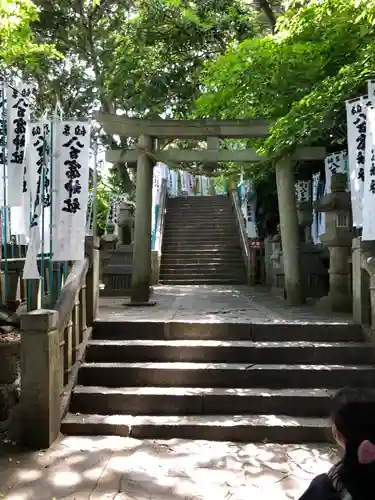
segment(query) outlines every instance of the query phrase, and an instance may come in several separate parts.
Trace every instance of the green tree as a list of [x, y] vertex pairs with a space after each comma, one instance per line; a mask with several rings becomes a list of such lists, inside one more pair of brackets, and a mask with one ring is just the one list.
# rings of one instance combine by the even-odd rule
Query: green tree
[[[194, 101], [200, 91], [200, 74], [206, 62], [225, 52], [228, 43], [235, 43], [261, 33], [258, 11], [244, 0], [208, 0], [192, 2], [184, 0], [87, 0], [58, 0], [52, 3], [48, 0], [35, 0], [41, 12], [39, 20], [34, 23], [33, 29], [36, 36], [47, 43], [54, 43], [65, 58], [52, 62], [47, 72], [35, 74], [41, 88], [39, 105], [41, 110], [52, 110], [58, 100], [65, 115], [72, 117], [91, 116], [94, 111], [100, 110], [113, 113], [126, 113], [131, 116], [164, 116], [185, 117], [192, 111]], [[114, 168], [114, 175], [124, 191], [133, 189], [125, 165], [121, 163]], [[125, 149], [133, 146], [128, 139], [119, 140], [102, 134], [102, 142], [109, 147], [116, 146]]]
[[0, 68], [3, 73], [11, 67], [27, 70], [35, 70], [45, 63], [46, 58], [57, 57], [53, 44], [39, 43], [33, 33], [31, 27], [31, 23], [35, 22], [38, 18], [38, 13], [34, 4], [29, 0], [19, 0], [15, 1], [5, 0], [0, 0]]
[[270, 136], [260, 145], [260, 150], [273, 158], [298, 145], [317, 145], [343, 144], [346, 139], [345, 112], [344, 100], [365, 92], [367, 79], [375, 76], [375, 47], [373, 43], [375, 32], [375, 0], [313, 0], [309, 2], [294, 1], [289, 9], [278, 19], [274, 35], [246, 40], [237, 47], [232, 45], [225, 54], [208, 66], [203, 83], [206, 91], [197, 101], [197, 115], [202, 116], [214, 116], [220, 118], [237, 118], [266, 117], [274, 122]]

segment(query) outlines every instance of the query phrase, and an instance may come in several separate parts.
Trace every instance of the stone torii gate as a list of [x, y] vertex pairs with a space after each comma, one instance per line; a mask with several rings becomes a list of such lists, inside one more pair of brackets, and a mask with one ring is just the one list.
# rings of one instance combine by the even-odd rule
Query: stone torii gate
[[[197, 163], [212, 165], [223, 162], [255, 163], [264, 160], [254, 149], [236, 150], [220, 149], [219, 139], [247, 139], [262, 138], [269, 135], [269, 123], [263, 119], [243, 120], [188, 120], [138, 119], [106, 113], [98, 113], [95, 117], [109, 135], [137, 138], [138, 142], [136, 149], [127, 151], [111, 150], [107, 152], [106, 160], [113, 163], [122, 162], [137, 164], [135, 226], [131, 294], [131, 304], [148, 304], [150, 295], [151, 271], [151, 223], [153, 166], [159, 161], [176, 167], [183, 163]], [[325, 148], [319, 147], [298, 148], [293, 155], [285, 156], [276, 163], [276, 175], [280, 220], [280, 224], [284, 261], [285, 286], [287, 303], [297, 305], [304, 302], [304, 294], [302, 285], [300, 261], [300, 247], [296, 201], [295, 197], [294, 162], [301, 160], [319, 160], [325, 158]], [[208, 150], [155, 149], [155, 139], [166, 140], [187, 139], [207, 141]]]

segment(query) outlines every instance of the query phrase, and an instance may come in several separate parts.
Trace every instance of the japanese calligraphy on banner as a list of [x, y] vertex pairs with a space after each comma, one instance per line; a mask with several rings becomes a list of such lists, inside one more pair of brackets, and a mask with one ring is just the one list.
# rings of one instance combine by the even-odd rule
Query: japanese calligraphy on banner
[[310, 181], [297, 181], [295, 184], [295, 188], [296, 200], [299, 202], [308, 202], [310, 199]]
[[325, 180], [326, 178], [325, 187], [325, 194], [330, 194], [332, 191], [331, 187], [332, 179], [332, 175], [339, 173], [347, 173], [347, 151], [342, 151], [340, 152], [328, 154], [325, 158]]
[[365, 147], [366, 135], [366, 112], [367, 110], [362, 98], [360, 98], [346, 102], [348, 137], [348, 152], [349, 174], [351, 190], [351, 195], [353, 219], [353, 225], [357, 227], [362, 227], [362, 223], [363, 217], [362, 210], [364, 186]]
[[31, 205], [30, 225], [29, 234], [30, 239], [27, 251], [23, 274], [23, 279], [39, 279], [40, 277], [37, 265], [37, 257], [39, 252], [43, 250], [43, 242], [46, 241], [51, 207], [51, 154], [52, 132], [51, 124], [48, 120], [30, 124], [30, 143], [28, 149], [28, 164], [31, 173], [35, 173], [34, 180], [30, 187], [32, 204]]
[[94, 212], [94, 196], [92, 192], [90, 192], [88, 198], [88, 202], [86, 218], [86, 229], [85, 234], [88, 236], [92, 236], [93, 234]]
[[12, 89], [8, 87], [7, 108], [7, 122], [8, 138], [7, 145], [8, 149], [7, 160], [7, 205], [12, 206], [22, 206], [22, 191], [23, 179], [26, 169], [26, 138], [27, 124], [30, 118], [30, 100], [36, 88], [31, 85], [23, 85], [18, 89]]
[[6, 166], [7, 156], [6, 152], [7, 138], [7, 131], [6, 108], [6, 100], [7, 96], [6, 87], [0, 83], [0, 166], [1, 170], [0, 175], [0, 202], [3, 206], [4, 202], [4, 191], [5, 185], [4, 180], [6, 176]]
[[54, 199], [54, 222], [52, 230], [52, 240], [53, 260], [57, 261], [82, 260], [84, 257], [86, 218], [88, 199], [89, 167], [90, 126], [87, 122], [69, 121], [64, 121], [59, 124], [57, 139], [57, 146], [59, 154], [58, 164], [54, 171], [54, 184], [55, 188]]
[[366, 145], [366, 152], [365, 175], [364, 188], [363, 211], [363, 222], [362, 239], [363, 241], [370, 240], [375, 240], [375, 108], [369, 107], [367, 110], [367, 122]]
[[[319, 227], [321, 224], [321, 219], [319, 218], [319, 214], [313, 207], [313, 217], [311, 229], [311, 232], [313, 243], [316, 244], [320, 243], [320, 234]], [[320, 172], [315, 172], [312, 177], [312, 199], [313, 203], [318, 200], [318, 195], [320, 180]], [[324, 222], [325, 224], [325, 219]]]

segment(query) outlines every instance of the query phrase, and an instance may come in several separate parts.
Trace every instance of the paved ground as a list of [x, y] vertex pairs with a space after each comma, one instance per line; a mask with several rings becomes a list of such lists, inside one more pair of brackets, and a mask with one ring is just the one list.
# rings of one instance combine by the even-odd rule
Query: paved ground
[[158, 286], [154, 288], [154, 293], [150, 300], [157, 302], [154, 307], [137, 307], [131, 308], [123, 306], [129, 299], [121, 298], [100, 298], [100, 319], [117, 321], [121, 320], [134, 321], [173, 321], [206, 322], [295, 322], [348, 323], [352, 321], [350, 315], [339, 315], [335, 313], [325, 314], [312, 305], [297, 307], [286, 306], [284, 301], [270, 294], [267, 289], [260, 287], [250, 288], [246, 286], [208, 286], [201, 285], [197, 286]]
[[[62, 439], [48, 451], [40, 453], [17, 452], [15, 448], [0, 448], [0, 498], [12, 500], [231, 500], [298, 499], [315, 475], [328, 470], [335, 457], [335, 451], [328, 447], [292, 445], [285, 446], [266, 444], [261, 445], [173, 440], [169, 441], [141, 441], [117, 437], [67, 437]], [[153, 300], [158, 303], [153, 307], [129, 308], [124, 306], [125, 299], [101, 298], [100, 319], [138, 321], [239, 322], [296, 322], [347, 323], [352, 321], [349, 316], [326, 315], [319, 313], [312, 307], [286, 307], [284, 303], [261, 288], [214, 286], [202, 286], [168, 287], [155, 287]]]
[[211, 500], [262, 500], [270, 498], [275, 500], [298, 499], [316, 474], [327, 471], [335, 457], [335, 451], [327, 447], [240, 444], [175, 440], [167, 441], [141, 441], [117, 437], [97, 437], [93, 438], [65, 437], [47, 452], [31, 454], [3, 451], [0, 461], [0, 498], [11, 500]]

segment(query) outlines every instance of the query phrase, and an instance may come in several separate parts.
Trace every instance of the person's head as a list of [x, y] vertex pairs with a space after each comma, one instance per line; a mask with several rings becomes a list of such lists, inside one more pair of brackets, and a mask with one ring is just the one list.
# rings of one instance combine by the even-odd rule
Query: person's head
[[334, 475], [350, 492], [354, 500], [358, 498], [365, 500], [375, 497], [375, 390], [368, 388], [346, 388], [337, 392], [333, 399], [333, 409], [332, 416], [334, 437], [344, 450], [344, 456], [334, 469]]

